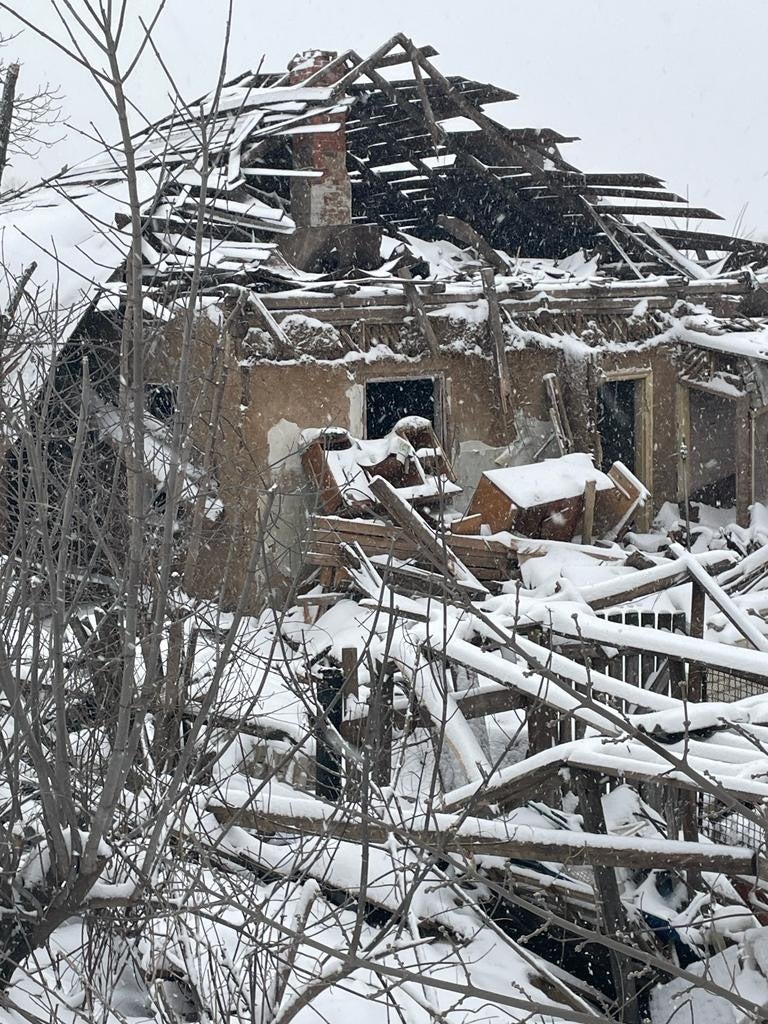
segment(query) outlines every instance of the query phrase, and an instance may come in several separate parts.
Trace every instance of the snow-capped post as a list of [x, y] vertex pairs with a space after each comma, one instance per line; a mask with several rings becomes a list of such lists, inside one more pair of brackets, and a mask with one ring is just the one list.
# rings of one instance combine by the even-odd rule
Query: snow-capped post
[[315, 730], [316, 752], [316, 796], [332, 801], [338, 800], [341, 792], [341, 758], [337, 746], [329, 737], [330, 730], [340, 733], [342, 717], [344, 676], [341, 670], [334, 666], [321, 668], [317, 682], [317, 701], [319, 706]]
[[358, 679], [358, 652], [356, 647], [346, 647], [342, 649], [342, 669], [344, 677], [344, 696], [357, 698], [359, 686]]

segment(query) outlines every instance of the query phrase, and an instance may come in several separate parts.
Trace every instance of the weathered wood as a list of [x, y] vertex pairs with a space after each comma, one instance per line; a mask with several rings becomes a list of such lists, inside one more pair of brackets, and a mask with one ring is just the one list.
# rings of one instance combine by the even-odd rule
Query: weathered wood
[[316, 792], [319, 797], [333, 801], [337, 800], [341, 793], [341, 759], [335, 745], [328, 740], [329, 729], [339, 732], [343, 713], [343, 701], [341, 693], [345, 681], [342, 672], [333, 666], [320, 669], [320, 676], [317, 682], [317, 699], [320, 712], [317, 717], [315, 733], [316, 751]]
[[[689, 634], [692, 638], [703, 638], [705, 629], [705, 616], [706, 592], [699, 582], [695, 578], [692, 582]], [[695, 702], [699, 702], [705, 699], [705, 666], [701, 663], [691, 663], [688, 672], [687, 699]]]
[[344, 678], [344, 685], [343, 690], [345, 697], [358, 697], [359, 686], [358, 677], [358, 651], [356, 647], [346, 647], [342, 649], [342, 670]]
[[[596, 584], [580, 587], [580, 595], [595, 611], [633, 601], [645, 596], [663, 591], [687, 581], [689, 573], [685, 566], [671, 560], [648, 569], [644, 569], [628, 576]], [[733, 564], [730, 560], [725, 559], [721, 561], [707, 564], [707, 571], [711, 573], [719, 573]]]
[[752, 455], [751, 448], [752, 426], [750, 412], [750, 398], [747, 394], [735, 400], [736, 411], [734, 426], [735, 436], [736, 502], [736, 516], [738, 525], [744, 527], [749, 526], [750, 519], [749, 510], [752, 498]]
[[588, 545], [592, 543], [593, 535], [595, 506], [596, 488], [596, 483], [595, 479], [590, 479], [585, 482], [584, 499], [584, 505], [581, 542]]
[[505, 418], [509, 416], [512, 388], [506, 354], [503, 328], [501, 320], [498, 295], [495, 284], [495, 274], [493, 268], [482, 268], [481, 275], [483, 290], [488, 306], [488, 319], [489, 331], [494, 347], [501, 405]]
[[[685, 869], [692, 863], [706, 870], [735, 874], [754, 874], [756, 857], [752, 851], [737, 847], [723, 847], [711, 844], [664, 844], [658, 841], [597, 834], [549, 830], [540, 838], [531, 838], [532, 828], [508, 826], [502, 837], [493, 834], [495, 824], [484, 819], [464, 817], [459, 835], [451, 827], [450, 820], [439, 814], [437, 824], [427, 829], [413, 829], [374, 819], [363, 822], [340, 814], [308, 816], [299, 813], [283, 813], [254, 805], [241, 808], [227, 806], [217, 801], [208, 806], [220, 824], [251, 828], [267, 834], [320, 835], [356, 843], [368, 841], [378, 845], [386, 843], [392, 836], [419, 848], [469, 856], [487, 855], [522, 860], [643, 868]], [[302, 799], [297, 793], [299, 807]]]
[[375, 477], [369, 484], [369, 489], [395, 521], [414, 541], [425, 556], [438, 570], [447, 574], [459, 582], [483, 593], [487, 592], [445, 540], [438, 537], [388, 482], [381, 477]]
[[489, 244], [485, 238], [470, 225], [457, 217], [441, 214], [437, 218], [437, 224], [453, 237], [467, 245], [476, 249], [480, 257], [501, 274], [510, 274], [510, 267], [504, 258]]
[[[600, 916], [602, 920], [604, 932], [618, 938], [622, 938], [628, 935], [627, 919], [621, 900], [615, 872], [610, 866], [595, 864], [594, 869], [595, 888]], [[611, 948], [609, 952], [616, 996], [617, 1019], [628, 1024], [640, 1024], [640, 1016], [634, 979], [631, 974], [631, 964]], [[575, 780], [585, 831], [603, 835], [607, 833], [598, 781], [595, 777], [579, 772]]]
[[16, 86], [21, 65], [17, 63], [12, 63], [6, 66], [2, 95], [0, 99], [0, 184], [7, 162], [7, 154], [13, 119]]
[[370, 735], [373, 752], [373, 781], [381, 787], [389, 786], [391, 779], [393, 728], [394, 676], [395, 666], [391, 663], [381, 664], [377, 677], [371, 679], [372, 703], [369, 717]]
[[407, 282], [403, 285], [405, 294], [422, 333], [427, 343], [430, 353], [434, 358], [439, 357], [439, 344], [435, 332], [415, 283]]
[[[712, 579], [692, 556], [678, 544], [670, 544], [670, 552], [686, 565], [696, 586], [702, 589], [736, 629], [750, 644], [754, 649], [768, 653], [768, 641], [759, 630], [724, 591], [716, 580]], [[698, 633], [690, 635], [704, 635]]]
[[561, 454], [566, 454], [573, 448], [573, 437], [560, 391], [556, 375], [552, 373], [547, 373], [542, 377], [549, 403], [550, 415]]

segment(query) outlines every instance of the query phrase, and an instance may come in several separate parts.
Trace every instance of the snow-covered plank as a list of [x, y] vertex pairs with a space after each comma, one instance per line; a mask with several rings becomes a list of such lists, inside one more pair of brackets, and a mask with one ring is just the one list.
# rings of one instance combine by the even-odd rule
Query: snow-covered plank
[[483, 594], [487, 594], [487, 590], [468, 569], [444, 539], [439, 538], [390, 484], [383, 477], [376, 477], [369, 482], [369, 489], [400, 526], [410, 535], [424, 555], [439, 571], [446, 572], [459, 583]]
[[[605, 646], [631, 649], [649, 653], [660, 654], [683, 661], [705, 664], [733, 672], [766, 677], [768, 687], [768, 655], [760, 651], [753, 651], [677, 634], [601, 619], [574, 605], [553, 603], [549, 606], [546, 617], [542, 611], [541, 622], [560, 635], [579, 640], [595, 642]], [[527, 614], [535, 613], [532, 607]]]
[[[687, 566], [671, 560], [666, 560], [660, 564], [647, 569], [639, 570], [631, 575], [613, 577], [596, 583], [578, 587], [578, 592], [587, 604], [595, 610], [600, 610], [637, 599], [666, 589], [684, 582], [689, 578], [689, 572]], [[694, 559], [700, 567], [703, 563], [713, 572], [722, 572], [733, 563], [727, 552], [706, 552]]]
[[688, 570], [690, 574], [743, 637], [758, 651], [768, 653], [768, 640], [743, 612], [728, 594], [705, 572], [697, 561], [677, 543], [671, 543], [669, 550]]
[[365, 822], [345, 816], [334, 806], [307, 799], [290, 800], [273, 797], [262, 800], [257, 796], [241, 808], [217, 797], [210, 801], [209, 809], [221, 824], [238, 826], [274, 834], [310, 834], [384, 846], [393, 837], [416, 848], [470, 856], [494, 856], [512, 859], [644, 868], [690, 868], [735, 874], [750, 874], [756, 871], [756, 856], [753, 850], [740, 847], [581, 832], [513, 824], [502, 821], [442, 814], [414, 814], [408, 822], [401, 823], [372, 818]]

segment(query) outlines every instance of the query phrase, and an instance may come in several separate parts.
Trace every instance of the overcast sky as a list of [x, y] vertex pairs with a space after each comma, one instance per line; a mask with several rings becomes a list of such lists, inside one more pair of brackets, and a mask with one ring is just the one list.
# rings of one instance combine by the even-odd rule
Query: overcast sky
[[[523, 0], [275, 0], [234, 0], [234, 22], [228, 65], [230, 77], [257, 65], [265, 54], [265, 69], [281, 69], [295, 52], [309, 48], [354, 49], [365, 55], [399, 30], [419, 44], [431, 43], [441, 52], [436, 62], [443, 72], [497, 83], [521, 97], [503, 113], [507, 124], [550, 127], [583, 140], [563, 147], [565, 158], [587, 171], [644, 171], [656, 174], [697, 205], [706, 205], [724, 215], [724, 222], [708, 222], [712, 229], [768, 238], [768, 0]], [[192, 99], [215, 84], [223, 39], [226, 0], [168, 0], [154, 39], [182, 92]], [[23, 61], [21, 82], [28, 86], [46, 79], [62, 87], [64, 113], [72, 126], [89, 132], [91, 121], [106, 138], [117, 137], [114, 116], [86, 72], [27, 30], [7, 48], [3, 56]], [[155, 57], [148, 53], [128, 83], [127, 93], [149, 119], [159, 118], [169, 106], [167, 81]], [[71, 131], [58, 145], [43, 150], [35, 164], [19, 162], [14, 173], [29, 178], [50, 173], [89, 154], [94, 145]], [[48, 0], [17, 0], [19, 11], [59, 38], [65, 38]], [[155, 0], [128, 0], [134, 39], [138, 38], [138, 16], [151, 17]], [[0, 33], [14, 30], [14, 18], [0, 12]]]

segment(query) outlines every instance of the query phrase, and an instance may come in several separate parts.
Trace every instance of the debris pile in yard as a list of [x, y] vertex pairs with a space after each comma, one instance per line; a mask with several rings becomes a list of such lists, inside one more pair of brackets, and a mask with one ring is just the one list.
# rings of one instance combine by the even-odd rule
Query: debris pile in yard
[[[407, 972], [390, 989], [395, 1004], [422, 1020], [456, 1002], [425, 984], [418, 1010], [410, 1002], [416, 977], [466, 981], [485, 991], [490, 1019], [525, 1019], [516, 998], [535, 1000], [534, 1020], [583, 1019], [602, 1014], [616, 1020], [666, 1022], [673, 1009], [691, 999], [693, 1007], [750, 1021], [768, 992], [763, 950], [768, 932], [768, 882], [764, 875], [768, 715], [768, 546], [744, 553], [726, 547], [724, 531], [708, 550], [691, 552], [663, 533], [586, 544], [545, 538], [454, 533], [429, 510], [416, 511], [396, 483], [365, 474], [369, 518], [327, 515], [314, 519], [304, 585], [288, 615], [251, 621], [246, 663], [223, 679], [211, 723], [243, 722], [236, 747], [218, 761], [205, 807], [186, 824], [196, 842], [251, 871], [303, 883], [307, 928], [300, 955], [312, 958], [315, 938], [345, 956], [362, 906], [366, 942], [379, 913], [418, 946], [417, 959], [382, 953], [382, 978], [395, 961]], [[349, 999], [363, 998], [368, 975], [362, 968], [346, 983]], [[608, 490], [611, 485], [580, 456], [565, 461]], [[205, 655], [200, 651], [193, 680], [201, 698], [206, 686]], [[480, 966], [504, 962], [503, 977]], [[391, 454], [391, 440], [370, 450]], [[333, 1004], [319, 996], [317, 1013]]]

